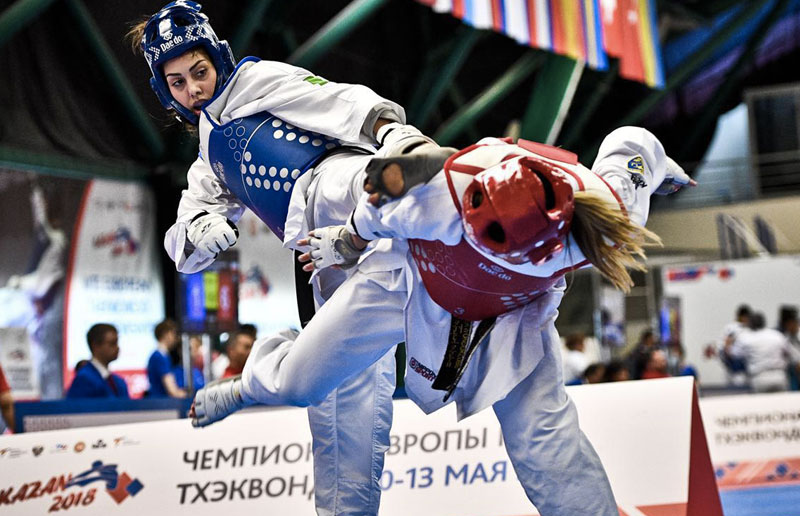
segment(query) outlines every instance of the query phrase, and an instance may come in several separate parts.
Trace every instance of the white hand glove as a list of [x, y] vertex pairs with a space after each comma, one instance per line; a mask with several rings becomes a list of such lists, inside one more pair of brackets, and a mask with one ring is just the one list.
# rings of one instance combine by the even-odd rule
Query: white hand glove
[[226, 417], [230, 414], [254, 403], [244, 399], [242, 392], [242, 385], [241, 374], [233, 377], [223, 379], [212, 382], [196, 393], [194, 401], [190, 410], [190, 415], [193, 427], [203, 427], [209, 425]]
[[354, 242], [352, 234], [343, 226], [330, 226], [313, 230], [309, 233], [308, 244], [312, 249], [309, 253], [315, 269], [322, 269], [330, 266], [337, 265], [345, 269], [355, 266], [364, 248], [358, 248]]
[[425, 135], [414, 126], [392, 122], [381, 127], [376, 134], [376, 138], [381, 147], [381, 154], [385, 156], [400, 155], [405, 154], [417, 147], [423, 145], [431, 144], [438, 147], [434, 140]]
[[666, 173], [664, 181], [659, 186], [654, 193], [658, 195], [668, 195], [676, 192], [686, 185], [693, 184], [691, 185], [697, 184], [685, 172], [672, 158], [666, 156]]
[[232, 222], [222, 215], [213, 213], [201, 212], [190, 221], [187, 227], [187, 238], [196, 248], [208, 254], [213, 256], [227, 249], [235, 244], [238, 238], [238, 230]]

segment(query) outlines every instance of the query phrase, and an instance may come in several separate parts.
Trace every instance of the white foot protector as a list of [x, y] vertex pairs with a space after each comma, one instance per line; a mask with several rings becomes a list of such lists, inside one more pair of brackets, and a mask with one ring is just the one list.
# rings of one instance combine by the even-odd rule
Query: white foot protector
[[196, 393], [193, 405], [194, 413], [191, 424], [195, 427], [205, 427], [226, 417], [230, 414], [252, 404], [244, 399], [242, 393], [242, 385], [241, 374], [233, 377], [223, 379], [212, 382]]

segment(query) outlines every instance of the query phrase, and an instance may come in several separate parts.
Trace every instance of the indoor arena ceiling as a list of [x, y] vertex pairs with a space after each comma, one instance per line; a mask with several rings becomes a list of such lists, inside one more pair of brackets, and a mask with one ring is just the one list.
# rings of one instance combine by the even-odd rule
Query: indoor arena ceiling
[[[362, 83], [405, 106], [411, 122], [443, 143], [460, 146], [486, 135], [502, 135], [514, 130], [523, 137], [542, 141], [553, 123], [539, 112], [567, 87], [555, 54], [522, 46], [502, 34], [472, 28], [413, 0], [208, 0], [202, 3], [218, 35], [229, 40], [238, 59], [250, 55], [297, 64], [333, 81]], [[148, 86], [148, 72], [142, 57], [133, 55], [123, 36], [132, 22], [161, 8], [164, 0], [0, 0], [0, 110], [0, 167], [37, 170], [75, 176], [147, 177], [170, 170], [177, 179], [197, 147], [166, 115]], [[662, 48], [696, 30], [718, 24], [708, 35], [686, 44], [684, 54], [671, 68], [667, 62], [665, 88], [656, 90], [618, 77], [613, 61], [608, 72], [585, 69], [555, 143], [579, 152], [584, 161], [591, 160], [603, 135], [618, 125], [635, 124], [650, 128], [687, 163], [698, 160], [707, 146], [718, 116], [741, 101], [744, 88], [799, 80], [797, 30], [780, 40], [788, 49], [755, 67], [754, 55], [780, 19], [798, 19], [797, 0], [657, 0]], [[703, 91], [688, 86], [704, 70], [710, 74]], [[701, 109], [692, 108], [688, 98], [703, 94]]]

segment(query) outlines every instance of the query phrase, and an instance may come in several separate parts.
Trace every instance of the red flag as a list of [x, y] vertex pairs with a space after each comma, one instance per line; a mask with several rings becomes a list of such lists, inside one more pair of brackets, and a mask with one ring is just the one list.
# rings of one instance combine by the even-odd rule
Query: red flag
[[491, 8], [493, 24], [493, 29], [498, 32], [503, 32], [504, 26], [503, 20], [504, 16], [503, 9], [502, 0], [491, 0]]
[[552, 29], [552, 34], [553, 50], [557, 53], [566, 54], [567, 50], [567, 43], [566, 28], [564, 27], [565, 19], [565, 14], [560, 4], [559, 0], [551, 0], [550, 2]]
[[600, 0], [603, 29], [603, 43], [607, 54], [616, 57], [621, 57], [624, 48], [622, 30], [622, 12], [621, 5], [628, 0]]
[[452, 15], [457, 18], [463, 19], [465, 13], [464, 4], [464, 0], [453, 0], [452, 5]]
[[642, 44], [640, 36], [640, 24], [650, 22], [647, 20], [641, 20], [638, 0], [619, 0], [620, 7], [623, 42], [623, 49], [620, 62], [620, 75], [626, 78], [644, 82], [646, 77], [644, 68], [642, 52]]

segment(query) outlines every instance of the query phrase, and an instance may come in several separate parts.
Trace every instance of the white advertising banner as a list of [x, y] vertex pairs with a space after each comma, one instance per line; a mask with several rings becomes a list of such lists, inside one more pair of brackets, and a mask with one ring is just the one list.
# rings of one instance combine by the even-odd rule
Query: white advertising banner
[[[309, 429], [304, 409], [274, 409], [239, 413], [204, 430], [193, 430], [187, 420], [146, 423], [16, 435], [3, 440], [0, 449], [0, 510], [5, 515], [29, 516], [69, 510], [86, 514], [161, 514], [202, 516], [266, 514], [287, 515], [313, 514], [313, 481]], [[693, 396], [690, 378], [571, 387], [583, 428], [605, 464], [623, 516], [721, 516], [719, 501]], [[380, 516], [404, 516], [419, 512], [439, 516], [501, 516], [537, 514], [520, 487], [502, 444], [499, 426], [490, 409], [457, 423], [452, 406], [426, 417], [412, 402], [396, 401], [391, 445], [381, 483], [384, 490]], [[711, 502], [700, 509], [693, 501], [692, 479], [706, 490]], [[702, 449], [694, 450], [698, 430]], [[710, 489], [702, 485], [710, 479]]]
[[70, 384], [74, 365], [81, 359], [90, 358], [86, 337], [87, 330], [94, 324], [101, 322], [113, 324], [119, 331], [120, 356], [110, 368], [125, 377], [132, 395], [138, 394], [147, 389], [145, 369], [149, 355], [155, 349], [154, 326], [164, 318], [163, 287], [156, 253], [160, 251], [161, 238], [155, 234], [155, 208], [153, 196], [146, 186], [140, 183], [105, 180], [92, 180], [86, 187], [74, 234], [68, 271], [64, 329], [65, 387]]
[[32, 348], [27, 329], [23, 327], [14, 327], [12, 328], [0, 328], [0, 363], [16, 400], [29, 400], [38, 399], [40, 394], [38, 378], [36, 373], [32, 356]]
[[712, 459], [720, 488], [780, 486], [794, 485], [800, 491], [800, 392], [716, 397], [702, 399], [700, 404]]

